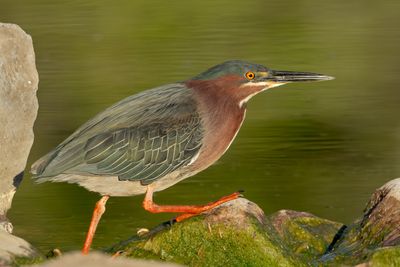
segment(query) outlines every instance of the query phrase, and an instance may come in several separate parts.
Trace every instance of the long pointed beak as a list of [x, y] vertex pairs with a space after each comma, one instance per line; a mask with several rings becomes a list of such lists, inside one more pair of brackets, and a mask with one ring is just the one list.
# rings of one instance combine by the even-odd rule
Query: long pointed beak
[[331, 80], [335, 78], [333, 77], [321, 74], [314, 73], [308, 72], [304, 72], [284, 71], [272, 71], [267, 79], [268, 80], [281, 83], [296, 82], [305, 82], [320, 81]]

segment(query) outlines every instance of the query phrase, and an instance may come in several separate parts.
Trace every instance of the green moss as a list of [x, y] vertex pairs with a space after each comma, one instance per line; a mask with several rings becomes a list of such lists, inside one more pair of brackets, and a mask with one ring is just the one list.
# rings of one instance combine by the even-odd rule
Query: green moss
[[44, 262], [44, 259], [41, 257], [31, 257], [33, 258], [25, 257], [16, 257], [13, 260], [12, 264], [11, 262], [11, 266], [18, 266], [29, 265], [38, 264]]
[[349, 226], [343, 234], [343, 237], [335, 244], [334, 248], [328, 257], [322, 258], [319, 262], [326, 264], [344, 264], [351, 265], [358, 264], [369, 261], [371, 259], [378, 253], [379, 254], [383, 245], [384, 238], [392, 231], [391, 226], [369, 224], [362, 225], [361, 221], [357, 221]]
[[207, 227], [201, 218], [195, 218], [190, 220], [176, 225], [146, 240], [131, 243], [124, 249], [128, 257], [158, 258], [166, 261], [170, 261], [192, 266], [295, 266], [299, 266], [299, 263], [294, 264], [294, 260], [287, 256], [271, 242], [266, 234], [255, 227], [241, 230], [233, 229], [224, 225], [220, 224]]
[[315, 255], [316, 254], [321, 254], [325, 251], [328, 244], [325, 241], [322, 236], [314, 235], [310, 229], [311, 225], [307, 225], [307, 223], [313, 222], [314, 226], [315, 224], [314, 220], [310, 220], [308, 219], [306, 223], [302, 220], [294, 220], [289, 223], [288, 227], [288, 231], [290, 231], [292, 237], [289, 241], [292, 245], [292, 247], [296, 248], [295, 250], [297, 254], [303, 254], [303, 253]]
[[281, 233], [276, 241], [281, 243], [281, 247], [285, 248], [290, 253], [291, 253], [300, 260], [304, 262], [309, 262], [316, 259], [316, 258], [324, 253], [341, 225], [341, 224], [320, 218], [304, 216], [305, 217], [296, 217], [282, 222], [279, 226]]
[[160, 256], [153, 252], [154, 251], [144, 249], [139, 246], [130, 246], [130, 249], [129, 249], [123, 252], [127, 253], [125, 254], [130, 257], [137, 258], [153, 260], [163, 260], [162, 255], [160, 255]]
[[[225, 210], [226, 218], [217, 213], [206, 216], [199, 216], [174, 225], [169, 228], [163, 224], [150, 231], [149, 235], [145, 237], [135, 237], [115, 247], [109, 252], [113, 253], [117, 250], [123, 250], [128, 257], [155, 259], [179, 263], [190, 266], [338, 266], [347, 265], [351, 266], [371, 260], [374, 266], [400, 266], [400, 247], [392, 250], [382, 249], [384, 237], [388, 235], [390, 228], [385, 225], [363, 224], [359, 220], [347, 227], [339, 223], [316, 217], [308, 213], [292, 211], [280, 211], [260, 221], [250, 214], [245, 213], [244, 217], [238, 216], [240, 224], [229, 216], [230, 212]], [[333, 238], [336, 237], [334, 246], [330, 248]], [[208, 221], [213, 223], [209, 226]], [[329, 252], [325, 251], [330, 247]]]
[[371, 265], [371, 266], [378, 267], [391, 267], [400, 266], [400, 247], [398, 246], [399, 247], [394, 247], [381, 249], [377, 250], [376, 251], [373, 255], [370, 261]]

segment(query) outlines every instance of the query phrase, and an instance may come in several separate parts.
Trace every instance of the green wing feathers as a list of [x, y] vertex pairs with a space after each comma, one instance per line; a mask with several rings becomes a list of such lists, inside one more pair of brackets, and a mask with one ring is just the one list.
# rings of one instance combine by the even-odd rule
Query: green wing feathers
[[39, 160], [32, 167], [31, 171], [37, 178], [50, 177], [60, 174], [80, 174], [104, 176], [118, 176], [120, 180], [136, 180], [145, 185], [150, 183], [181, 167], [189, 164], [196, 157], [200, 150], [203, 136], [203, 127], [191, 91], [182, 84], [172, 84], [172, 85], [156, 88], [127, 98], [107, 109], [83, 125], [55, 149]]
[[117, 131], [96, 136], [88, 140], [84, 150], [85, 155], [84, 158], [87, 166], [87, 170], [93, 173], [103, 175], [117, 175], [120, 180], [140, 180], [143, 185], [148, 184], [184, 165], [189, 164], [199, 151], [201, 144], [201, 136], [198, 131], [200, 124], [200, 119], [192, 115], [185, 123], [181, 122], [177, 127], [171, 127], [168, 125], [157, 124], [144, 129], [140, 128], [131, 128], [121, 129]]

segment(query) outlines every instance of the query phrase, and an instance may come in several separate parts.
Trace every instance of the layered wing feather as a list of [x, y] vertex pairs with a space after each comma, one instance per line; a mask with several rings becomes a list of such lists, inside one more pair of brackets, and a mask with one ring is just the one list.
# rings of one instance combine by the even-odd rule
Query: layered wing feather
[[142, 184], [148, 184], [173, 171], [182, 166], [188, 165], [198, 152], [201, 145], [201, 136], [196, 133], [200, 125], [200, 119], [196, 116], [191, 116], [174, 125], [157, 124], [145, 127], [135, 127], [122, 129], [112, 132], [102, 134], [95, 136], [88, 140], [84, 149], [85, 157], [85, 165], [78, 166], [80, 170], [87, 168], [88, 172], [104, 175], [117, 175], [120, 180], [140, 180]]
[[38, 177], [49, 177], [64, 173], [71, 173], [95, 175], [118, 176], [120, 180], [137, 180], [144, 184], [148, 184], [183, 166], [188, 165], [200, 151], [203, 134], [202, 124], [191, 91], [182, 84], [174, 84], [146, 91], [143, 93], [126, 98], [98, 115], [81, 127], [54, 150], [38, 161], [32, 167], [32, 172]]

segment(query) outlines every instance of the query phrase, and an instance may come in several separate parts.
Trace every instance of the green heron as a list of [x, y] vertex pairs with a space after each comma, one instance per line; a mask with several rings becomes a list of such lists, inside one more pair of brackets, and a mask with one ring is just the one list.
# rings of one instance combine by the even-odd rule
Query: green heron
[[144, 194], [143, 208], [151, 213], [169, 212], [182, 214], [174, 219], [178, 222], [203, 212], [240, 196], [239, 192], [223, 197], [216, 201], [202, 206], [161, 206], [153, 202], [153, 192], [163, 190], [207, 168], [219, 159], [229, 147], [236, 135], [244, 119], [247, 101], [253, 96], [267, 89], [292, 82], [299, 82], [329, 80], [333, 77], [314, 73], [304, 72], [276, 71], [261, 65], [236, 60], [222, 63], [186, 81], [165, 85], [130, 96], [108, 108], [84, 124], [53, 150], [33, 164], [31, 171], [38, 182], [48, 181], [76, 183], [91, 191], [100, 193], [102, 197], [96, 204], [82, 252], [88, 253], [99, 221], [105, 210], [105, 205], [110, 196], [128, 196]]

